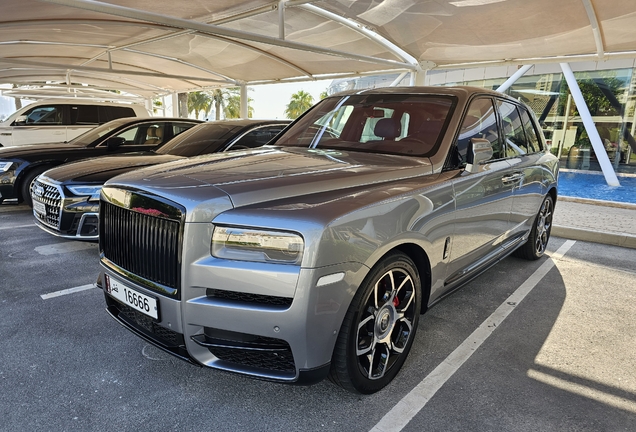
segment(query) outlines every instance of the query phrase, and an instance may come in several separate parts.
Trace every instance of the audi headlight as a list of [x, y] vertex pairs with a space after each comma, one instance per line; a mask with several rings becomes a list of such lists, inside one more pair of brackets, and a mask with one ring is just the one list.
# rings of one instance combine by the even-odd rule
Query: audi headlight
[[304, 247], [304, 241], [299, 235], [291, 233], [266, 230], [216, 226], [214, 229], [211, 248], [212, 255], [218, 258], [271, 263], [280, 263], [300, 265]]
[[6, 172], [12, 167], [13, 163], [14, 162], [0, 162], [0, 172]]
[[79, 185], [75, 186], [67, 186], [68, 189], [74, 194], [78, 196], [89, 196], [89, 201], [99, 201], [100, 196], [100, 192], [102, 187], [101, 185]]

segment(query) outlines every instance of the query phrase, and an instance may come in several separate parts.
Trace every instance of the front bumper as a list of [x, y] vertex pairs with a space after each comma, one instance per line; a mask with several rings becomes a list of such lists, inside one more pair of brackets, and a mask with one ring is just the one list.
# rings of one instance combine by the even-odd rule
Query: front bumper
[[86, 197], [69, 197], [65, 196], [62, 186], [37, 179], [32, 189], [33, 211], [37, 226], [51, 234], [59, 237], [76, 240], [98, 241], [98, 219], [99, 203], [88, 201]]
[[[325, 378], [329, 371], [332, 352], [345, 313], [355, 289], [354, 284], [358, 279], [359, 265], [351, 263], [319, 269], [302, 269], [287, 265], [288, 270], [263, 266], [250, 270], [241, 263], [231, 263], [209, 257], [189, 265], [184, 279], [194, 282], [180, 289], [180, 299], [171, 298], [134, 281], [102, 262], [103, 272], [100, 279], [104, 281], [104, 274], [122, 281], [133, 289], [156, 298], [159, 305], [159, 319], [155, 320], [138, 312], [105, 293], [108, 313], [121, 324], [142, 338], [167, 352], [187, 361], [213, 368], [242, 374], [261, 379], [294, 384], [312, 384]], [[322, 277], [342, 273], [342, 280], [322, 285], [318, 282]]]

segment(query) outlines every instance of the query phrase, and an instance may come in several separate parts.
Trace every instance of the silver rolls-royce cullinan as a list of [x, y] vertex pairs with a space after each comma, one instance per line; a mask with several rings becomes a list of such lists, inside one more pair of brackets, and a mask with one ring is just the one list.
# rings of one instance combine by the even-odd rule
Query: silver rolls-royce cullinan
[[197, 157], [142, 169], [113, 178], [102, 188], [99, 223], [102, 272], [98, 280], [105, 293], [108, 312], [129, 330], [172, 354], [201, 365], [286, 383], [313, 383], [326, 377], [353, 392], [372, 393], [386, 386], [399, 373], [413, 343], [421, 312], [511, 253], [531, 260], [540, 258], [546, 250], [557, 194], [558, 162], [548, 150], [532, 110], [503, 94], [478, 88], [409, 87], [350, 92], [325, 98], [297, 120], [271, 145], [257, 149]]

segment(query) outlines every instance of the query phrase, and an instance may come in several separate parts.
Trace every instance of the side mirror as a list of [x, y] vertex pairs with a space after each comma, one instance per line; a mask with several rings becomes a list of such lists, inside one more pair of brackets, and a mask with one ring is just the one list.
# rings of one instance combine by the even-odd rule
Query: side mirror
[[107, 148], [109, 151], [113, 151], [117, 149], [121, 146], [126, 142], [125, 138], [121, 137], [112, 137], [108, 139], [107, 138], [106, 144]]
[[25, 125], [28, 119], [29, 118], [25, 115], [21, 115], [17, 117], [16, 117], [15, 121], [14, 119], [13, 125]]
[[479, 165], [491, 159], [493, 154], [492, 144], [486, 139], [478, 138], [471, 138], [468, 146], [466, 171], [474, 173], [479, 171]]

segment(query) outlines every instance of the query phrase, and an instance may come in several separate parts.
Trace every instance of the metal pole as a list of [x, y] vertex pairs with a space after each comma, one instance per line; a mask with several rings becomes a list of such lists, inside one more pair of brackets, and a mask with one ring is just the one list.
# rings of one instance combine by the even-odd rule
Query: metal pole
[[609, 186], [620, 186], [620, 184], [601, 139], [575, 77], [568, 63], [560, 63], [561, 68], [568, 85], [572, 97], [579, 112], [584, 125], [593, 147], [606, 181]]
[[246, 119], [248, 118], [248, 101], [247, 86], [244, 82], [240, 86], [240, 114], [241, 118]]
[[520, 68], [507, 80], [503, 84], [497, 88], [497, 91], [504, 93], [522, 76], [531, 68], [533, 67], [533, 63], [529, 65], [525, 65]]
[[285, 38], [285, 6], [286, 0], [282, 0], [278, 2], [278, 10], [279, 32], [279, 39], [284, 40]]

